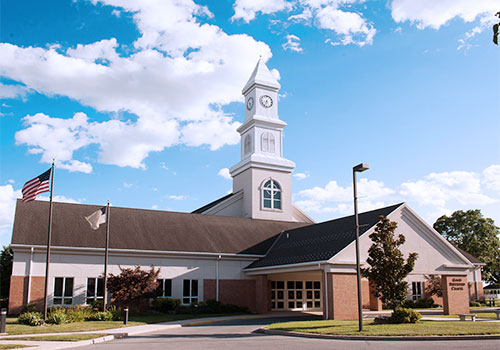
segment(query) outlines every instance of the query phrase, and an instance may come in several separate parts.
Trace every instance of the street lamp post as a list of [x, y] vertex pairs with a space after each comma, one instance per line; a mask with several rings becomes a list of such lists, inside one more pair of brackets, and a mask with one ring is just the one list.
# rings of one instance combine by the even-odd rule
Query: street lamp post
[[359, 329], [360, 333], [363, 329], [362, 318], [362, 310], [361, 287], [361, 281], [359, 249], [359, 223], [357, 205], [357, 198], [356, 175], [357, 172], [362, 172], [369, 169], [369, 165], [366, 163], [361, 163], [354, 167], [353, 168], [353, 183], [354, 205], [355, 226], [356, 236], [356, 241], [355, 239], [356, 247], [356, 261], [357, 281], [358, 303], [358, 313]]

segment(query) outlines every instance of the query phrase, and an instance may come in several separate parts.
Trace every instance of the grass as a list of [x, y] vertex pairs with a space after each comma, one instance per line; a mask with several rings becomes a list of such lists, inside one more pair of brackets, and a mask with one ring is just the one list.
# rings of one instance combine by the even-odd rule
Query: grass
[[[92, 321], [68, 323], [57, 325], [52, 325], [48, 324], [36, 327], [27, 325], [17, 324], [17, 317], [7, 317], [6, 332], [9, 335], [34, 334], [53, 333], [74, 332], [104, 330], [125, 327], [122, 321]], [[201, 318], [221, 316], [226, 316], [229, 314], [200, 314], [196, 316], [188, 314], [186, 315], [173, 315], [157, 313], [157, 314], [147, 313], [149, 314], [133, 314], [129, 316], [129, 321], [127, 326], [132, 326], [157, 323], [183, 320], [197, 318]]]
[[9, 340], [38, 341], [64, 341], [71, 342], [75, 341], [88, 340], [105, 336], [108, 334], [71, 334], [69, 335], [59, 335], [45, 336], [23, 337], [18, 337], [2, 338], [2, 340]]
[[309, 321], [278, 323], [267, 326], [266, 329], [307, 333], [342, 335], [388, 336], [434, 336], [457, 335], [477, 335], [500, 334], [500, 323], [470, 322], [453, 322], [423, 321], [418, 324], [375, 324], [371, 321], [365, 321], [362, 333], [358, 331], [358, 321], [345, 321], [325, 320], [323, 321]]
[[16, 349], [19, 348], [31, 347], [31, 345], [27, 345], [13, 344], [0, 344], [0, 350]]
[[[481, 312], [477, 312], [476, 314], [475, 312], [477, 318], [491, 319], [496, 320], [497, 318], [495, 313]], [[435, 317], [454, 318], [459, 318], [458, 314], [454, 314], [456, 315], [434, 315], [429, 317]], [[468, 317], [467, 319], [469, 320], [470, 318]]]

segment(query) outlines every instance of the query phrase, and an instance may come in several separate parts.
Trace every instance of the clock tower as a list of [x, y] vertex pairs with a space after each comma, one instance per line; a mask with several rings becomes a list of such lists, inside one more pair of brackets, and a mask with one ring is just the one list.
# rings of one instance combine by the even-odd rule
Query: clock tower
[[287, 124], [278, 117], [278, 92], [281, 86], [269, 70], [261, 58], [241, 93], [245, 96], [245, 121], [237, 130], [241, 136], [241, 161], [230, 169], [230, 173], [233, 178], [233, 193], [243, 191], [242, 208], [242, 216], [253, 218], [286, 221], [294, 221], [292, 204], [291, 183], [291, 174], [295, 166], [294, 162], [283, 158], [283, 129]]

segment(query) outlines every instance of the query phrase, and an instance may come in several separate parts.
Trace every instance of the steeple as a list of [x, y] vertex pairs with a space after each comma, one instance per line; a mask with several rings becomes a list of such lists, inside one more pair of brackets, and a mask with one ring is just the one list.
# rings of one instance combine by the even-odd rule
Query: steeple
[[278, 117], [278, 92], [281, 86], [261, 58], [241, 92], [245, 97], [245, 119], [243, 123], [237, 130], [241, 136], [241, 161], [230, 169], [230, 173], [233, 178], [233, 193], [243, 191], [242, 216], [246, 217], [289, 221], [292, 220], [291, 185], [291, 174], [295, 166], [295, 163], [283, 157], [283, 129], [287, 124]]
[[242, 90], [242, 94], [246, 95], [249, 90], [255, 85], [259, 85], [271, 89], [275, 89], [277, 92], [281, 87], [281, 86], [267, 67], [261, 57], [255, 68], [248, 81]]

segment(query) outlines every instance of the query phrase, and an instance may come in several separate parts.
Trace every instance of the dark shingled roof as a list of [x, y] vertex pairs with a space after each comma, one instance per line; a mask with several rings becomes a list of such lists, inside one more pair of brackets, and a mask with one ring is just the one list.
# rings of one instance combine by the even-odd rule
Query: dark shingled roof
[[[150, 210], [112, 207], [110, 217], [110, 248], [146, 250], [200, 252], [252, 254], [264, 255], [271, 245], [275, 236], [284, 230], [288, 230], [306, 225], [305, 223], [264, 220]], [[103, 206], [62, 203], [53, 203], [52, 246], [89, 247], [104, 248], [105, 232], [105, 224], [94, 232], [84, 218]], [[35, 201], [24, 203], [18, 199], [16, 209], [12, 240], [12, 244], [46, 245], [47, 235], [49, 202], [43, 201]]]
[[208, 204], [193, 211], [191, 212], [195, 214], [200, 214], [213, 207], [234, 195], [235, 194], [231, 193], [218, 199]]
[[471, 263], [476, 264], [482, 264], [483, 262], [479, 260], [479, 259], [465, 251], [457, 247], [455, 247], [458, 251], [468, 259]]
[[[355, 240], [355, 224], [354, 215], [345, 217], [321, 223], [307, 226], [286, 231], [281, 234], [266, 256], [250, 264], [247, 269], [318, 261], [322, 261], [330, 259]], [[359, 214], [360, 231], [360, 235], [364, 233], [378, 222], [381, 215], [387, 216], [404, 203], [402, 203]]]

